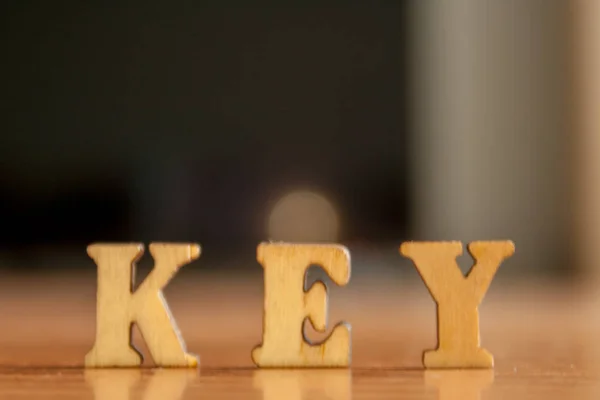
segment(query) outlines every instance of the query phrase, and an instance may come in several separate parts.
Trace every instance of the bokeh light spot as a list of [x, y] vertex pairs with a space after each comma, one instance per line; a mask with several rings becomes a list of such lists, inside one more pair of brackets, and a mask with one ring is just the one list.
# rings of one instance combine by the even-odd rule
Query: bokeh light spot
[[308, 191], [296, 191], [283, 196], [275, 205], [269, 216], [268, 225], [269, 239], [277, 241], [310, 242], [337, 242], [339, 231], [339, 221], [337, 212], [331, 202], [320, 194]]

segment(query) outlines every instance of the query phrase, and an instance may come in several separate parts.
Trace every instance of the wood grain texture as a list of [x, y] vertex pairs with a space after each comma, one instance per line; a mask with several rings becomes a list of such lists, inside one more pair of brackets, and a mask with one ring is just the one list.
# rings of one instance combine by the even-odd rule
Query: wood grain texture
[[[112, 400], [272, 399], [276, 394], [285, 393], [284, 399], [319, 399], [512, 400], [597, 400], [600, 396], [600, 304], [595, 295], [565, 282], [544, 281], [538, 277], [530, 280], [506, 280], [501, 267], [482, 304], [480, 317], [482, 344], [495, 355], [495, 369], [445, 370], [424, 370], [422, 364], [422, 350], [436, 344], [435, 305], [417, 273], [407, 264], [405, 269], [413, 275], [405, 276], [394, 273], [376, 279], [356, 272], [348, 286], [332, 286], [329, 295], [331, 320], [348, 320], [352, 325], [352, 366], [348, 369], [323, 369], [277, 370], [256, 368], [249, 354], [262, 332], [263, 278], [260, 267], [252, 275], [216, 274], [199, 262], [182, 269], [166, 287], [165, 295], [191, 352], [202, 355], [202, 363], [198, 369], [149, 369], [154, 365], [146, 358], [141, 369], [84, 369], [83, 358], [94, 342], [96, 297], [95, 268], [91, 260], [81, 270], [89, 270], [90, 274], [0, 275], [0, 400], [23, 400], [85, 399]], [[134, 331], [133, 343], [146, 354], [146, 345], [138, 331]], [[307, 330], [307, 335], [316, 341], [326, 334]]]
[[131, 344], [132, 323], [137, 326], [144, 338], [149, 351], [156, 365], [163, 367], [194, 367], [198, 365], [197, 357], [186, 352], [185, 345], [163, 295], [162, 289], [171, 279], [180, 267], [199, 257], [200, 247], [194, 244], [176, 244], [154, 243], [149, 246], [155, 265], [153, 270], [134, 293], [132, 292], [135, 263], [143, 255], [143, 246], [139, 244], [96, 244], [88, 246], [88, 253], [98, 266], [96, 340], [93, 348], [85, 357], [85, 367], [133, 367], [141, 365], [143, 357]]
[[304, 322], [307, 318], [318, 332], [325, 332], [327, 328], [327, 288], [322, 281], [315, 282], [309, 290], [304, 290], [307, 269], [314, 263], [322, 267], [337, 285], [346, 285], [350, 278], [350, 255], [345, 247], [337, 245], [325, 245], [270, 243], [262, 243], [257, 250], [257, 258], [264, 268], [264, 323], [262, 344], [252, 351], [252, 359], [259, 367], [347, 367], [350, 362], [350, 326], [345, 323], [338, 323], [326, 339], [320, 343], [314, 344], [307, 340], [304, 331]]
[[562, 400], [566, 399], [597, 400], [600, 390], [600, 383], [597, 372], [585, 374], [578, 370], [550, 367], [543, 372], [532, 369], [523, 370], [510, 374], [495, 374], [493, 370], [384, 371], [331, 369], [327, 370], [215, 370], [197, 371], [192, 369], [138, 370], [124, 369], [116, 370], [104, 369], [86, 370], [3, 371], [0, 375], [0, 399], [21, 400], [54, 400], [73, 399], [108, 400], [188, 400], [197, 399], [268, 400], [295, 399], [326, 400], [393, 399], [408, 400], [521, 400]]
[[492, 368], [494, 363], [492, 354], [480, 347], [479, 315], [478, 308], [497, 270], [504, 259], [514, 254], [514, 244], [508, 240], [497, 242], [471, 242], [468, 247], [469, 251], [476, 263], [465, 277], [456, 262], [456, 258], [462, 254], [463, 247], [461, 242], [404, 242], [400, 248], [400, 253], [413, 261], [437, 305], [437, 327], [438, 345], [437, 349], [425, 352], [423, 358], [423, 365], [427, 368]]

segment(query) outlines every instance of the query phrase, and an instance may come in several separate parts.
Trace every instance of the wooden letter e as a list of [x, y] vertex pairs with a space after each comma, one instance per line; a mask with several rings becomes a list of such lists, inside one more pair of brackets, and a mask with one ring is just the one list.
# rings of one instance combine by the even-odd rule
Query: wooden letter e
[[252, 351], [252, 360], [260, 367], [347, 367], [350, 362], [350, 326], [344, 323], [335, 326], [330, 336], [322, 343], [313, 345], [307, 341], [303, 332], [304, 321], [308, 318], [317, 331], [325, 332], [327, 319], [327, 292], [324, 282], [316, 282], [308, 291], [304, 290], [307, 269], [313, 264], [321, 266], [336, 284], [344, 286], [350, 279], [350, 255], [345, 247], [337, 245], [324, 245], [269, 243], [262, 243], [257, 250], [257, 258], [264, 268], [264, 310], [263, 343]]

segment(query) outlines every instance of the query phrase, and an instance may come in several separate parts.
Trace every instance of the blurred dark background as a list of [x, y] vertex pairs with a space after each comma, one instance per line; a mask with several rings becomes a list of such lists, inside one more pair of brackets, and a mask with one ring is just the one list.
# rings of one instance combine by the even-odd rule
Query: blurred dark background
[[[0, 265], [13, 271], [54, 270], [65, 267], [93, 269], [84, 247], [93, 241], [189, 241], [203, 244], [202, 265], [215, 270], [238, 268], [259, 270], [255, 260], [255, 246], [264, 239], [341, 242], [351, 248], [354, 271], [394, 271], [404, 268], [397, 248], [403, 240], [515, 240], [517, 252], [504, 268], [519, 276], [530, 272], [538, 277], [577, 269], [572, 257], [573, 233], [596, 237], [573, 225], [573, 211], [582, 210], [586, 222], [595, 208], [583, 205], [572, 186], [573, 176], [592, 169], [577, 160], [598, 158], [596, 152], [580, 158], [572, 152], [573, 137], [594, 137], [570, 126], [573, 88], [572, 10], [568, 3], [533, 0], [432, 2], [375, 0], [338, 2], [184, 2], [180, 3], [123, 1], [114, 6], [98, 1], [79, 3], [9, 0], [0, 6], [0, 35], [2, 87], [0, 161]], [[581, 139], [578, 149], [600, 148]], [[588, 245], [589, 265], [597, 246]]]
[[219, 2], [176, 4], [124, 1], [114, 7], [100, 2], [74, 3], [23, 1], [3, 3], [1, 36], [3, 89], [2, 94], [1, 196], [2, 248], [13, 256], [26, 257], [38, 248], [79, 249], [94, 241], [192, 241], [202, 243], [206, 256], [223, 257], [246, 248], [252, 258], [257, 243], [270, 238], [266, 222], [276, 200], [294, 190], [315, 191], [333, 203], [343, 225], [335, 240], [343, 242], [398, 242], [407, 235], [410, 222], [406, 55], [407, 51], [406, 5], [387, 1], [334, 3], [288, 2], [284, 5]]

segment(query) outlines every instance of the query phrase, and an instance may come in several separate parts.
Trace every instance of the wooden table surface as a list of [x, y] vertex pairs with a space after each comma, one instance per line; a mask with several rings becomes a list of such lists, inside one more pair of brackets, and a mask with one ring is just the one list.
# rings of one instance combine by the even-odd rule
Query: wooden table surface
[[[552, 283], [494, 283], [480, 310], [482, 345], [495, 355], [494, 370], [424, 371], [420, 363], [422, 350], [435, 346], [435, 307], [425, 288], [418, 281], [401, 284], [392, 280], [333, 289], [331, 293], [329, 321], [347, 320], [352, 326], [353, 363], [349, 370], [258, 370], [251, 364], [250, 351], [261, 340], [261, 280], [255, 277], [233, 281], [205, 276], [176, 280], [165, 293], [190, 351], [201, 356], [201, 367], [197, 370], [154, 370], [149, 359], [144, 369], [112, 370], [82, 370], [81, 364], [94, 339], [94, 276], [76, 277], [65, 275], [39, 278], [6, 276], [0, 278], [0, 399], [92, 399], [103, 400], [138, 399], [159, 400], [208, 398], [227, 399], [461, 399], [600, 399], [600, 300], [577, 287]], [[143, 341], [136, 335], [136, 342], [144, 353]]]

